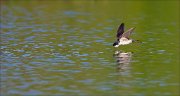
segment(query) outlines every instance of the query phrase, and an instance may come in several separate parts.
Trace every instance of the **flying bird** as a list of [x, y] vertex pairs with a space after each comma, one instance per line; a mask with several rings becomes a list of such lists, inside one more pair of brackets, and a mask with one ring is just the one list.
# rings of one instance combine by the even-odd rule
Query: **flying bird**
[[135, 28], [136, 27], [131, 28], [125, 32], [124, 31], [124, 23], [122, 23], [119, 27], [117, 31], [117, 33], [116, 38], [117, 36], [117, 41], [115, 41], [113, 45], [114, 47], [118, 47], [120, 45], [125, 45], [129, 44], [133, 42], [133, 40], [129, 38], [130, 34], [132, 33]]

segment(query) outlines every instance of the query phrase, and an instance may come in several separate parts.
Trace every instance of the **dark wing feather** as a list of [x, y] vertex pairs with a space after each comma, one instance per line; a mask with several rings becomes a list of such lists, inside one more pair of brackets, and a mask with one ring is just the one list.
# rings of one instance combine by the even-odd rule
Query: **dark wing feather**
[[132, 33], [135, 28], [134, 26], [133, 28], [131, 28], [124, 33], [123, 32], [122, 37], [128, 38], [128, 40], [131, 33]]
[[124, 32], [124, 23], [122, 23], [119, 27], [117, 31], [117, 36], [116, 34], [117, 38], [121, 38], [121, 37]]

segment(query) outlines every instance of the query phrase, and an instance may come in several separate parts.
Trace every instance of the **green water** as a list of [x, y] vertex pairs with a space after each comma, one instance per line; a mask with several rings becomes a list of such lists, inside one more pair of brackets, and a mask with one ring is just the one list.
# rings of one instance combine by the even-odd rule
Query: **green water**
[[[35, 95], [50, 96], [54, 95], [61, 96], [130, 96], [179, 96], [180, 94], [179, 52], [180, 42], [179, 38], [180, 4], [178, 0], [150, 1], [140, 0], [136, 1], [100, 0], [85, 1], [79, 0], [27, 0], [1, 0], [1, 24], [0, 22], [1, 34], [1, 95], [4, 96]], [[125, 24], [125, 29], [137, 27], [131, 37], [132, 38], [140, 41], [128, 45], [115, 48], [112, 45], [116, 39], [115, 35], [118, 27], [123, 21]], [[120, 58], [114, 54], [115, 51], [119, 51], [130, 54], [126, 57], [122, 57]]]

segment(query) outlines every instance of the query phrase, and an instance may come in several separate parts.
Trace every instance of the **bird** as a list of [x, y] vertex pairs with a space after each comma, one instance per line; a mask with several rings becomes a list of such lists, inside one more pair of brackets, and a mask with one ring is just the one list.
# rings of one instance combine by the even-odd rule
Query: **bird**
[[117, 36], [116, 34], [117, 39], [114, 43], [113, 46], [115, 47], [119, 47], [121, 45], [125, 45], [129, 44], [133, 42], [133, 40], [129, 38], [130, 34], [132, 33], [135, 28], [135, 27], [128, 29], [125, 33], [124, 30], [124, 23], [121, 23], [121, 24], [118, 29], [117, 32]]

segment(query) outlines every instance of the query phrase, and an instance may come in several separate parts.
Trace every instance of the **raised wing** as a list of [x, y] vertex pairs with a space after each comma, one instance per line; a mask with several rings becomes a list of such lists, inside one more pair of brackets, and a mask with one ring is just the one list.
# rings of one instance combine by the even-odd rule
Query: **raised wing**
[[121, 38], [121, 37], [124, 32], [124, 23], [122, 23], [119, 27], [117, 31], [117, 35], [116, 35], [118, 39]]
[[131, 28], [124, 33], [123, 32], [122, 37], [128, 38], [128, 40], [131, 33], [132, 33], [135, 28], [134, 26], [133, 28]]

